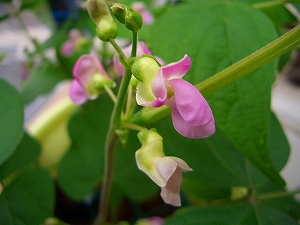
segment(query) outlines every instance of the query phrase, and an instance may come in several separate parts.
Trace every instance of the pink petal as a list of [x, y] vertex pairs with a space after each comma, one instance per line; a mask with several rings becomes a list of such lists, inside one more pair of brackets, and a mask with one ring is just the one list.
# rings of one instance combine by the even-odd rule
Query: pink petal
[[215, 131], [214, 119], [213, 118], [205, 124], [198, 126], [194, 126], [191, 124], [185, 121], [177, 109], [178, 108], [172, 108], [172, 114], [171, 114], [174, 127], [178, 133], [185, 137], [190, 138], [198, 139], [199, 138], [204, 138], [212, 135]]
[[[170, 80], [173, 86], [175, 102], [175, 106], [184, 120], [188, 123], [192, 124], [194, 126], [200, 126], [205, 124], [212, 120], [213, 116], [212, 112], [207, 102], [200, 92], [196, 89], [193, 85], [186, 81], [181, 79]], [[171, 105], [171, 108], [175, 107]]]
[[162, 67], [162, 75], [165, 80], [180, 78], [181, 78], [187, 73], [191, 66], [191, 61], [187, 54], [186, 54], [180, 61], [168, 64], [168, 65]]
[[157, 74], [152, 83], [152, 91], [155, 96], [157, 99], [156, 101], [152, 103], [152, 107], [159, 107], [163, 105], [166, 101], [168, 96], [167, 95], [167, 88], [165, 85], [165, 83], [162, 74], [162, 70], [160, 69]]
[[92, 52], [91, 54], [82, 55], [77, 61], [73, 69], [73, 76], [81, 85], [81, 86], [85, 87], [91, 78], [92, 77], [93, 77], [95, 73], [100, 73], [104, 76], [108, 78], [104, 69], [96, 53]]
[[169, 179], [166, 185], [167, 186], [161, 187], [161, 192], [160, 194], [165, 203], [170, 204], [174, 206], [181, 206], [180, 191], [180, 187], [182, 180], [182, 173], [180, 168], [178, 167], [176, 167], [176, 168], [172, 175]]
[[70, 97], [73, 102], [78, 105], [83, 104], [88, 98], [88, 96], [84, 91], [81, 85], [75, 80], [73, 80], [70, 87]]
[[71, 56], [74, 52], [74, 43], [69, 41], [65, 43], [61, 46], [61, 47], [60, 51], [63, 56]]

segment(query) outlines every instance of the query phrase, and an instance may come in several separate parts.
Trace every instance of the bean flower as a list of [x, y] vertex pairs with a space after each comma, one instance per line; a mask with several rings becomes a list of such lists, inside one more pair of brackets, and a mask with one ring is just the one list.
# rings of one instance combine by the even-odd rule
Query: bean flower
[[114, 87], [114, 82], [109, 78], [104, 69], [96, 53], [92, 52], [91, 54], [82, 55], [77, 61], [73, 69], [73, 75], [74, 79], [72, 82], [70, 89], [70, 97], [74, 103], [79, 105], [83, 103], [89, 99], [93, 99], [97, 98], [100, 93], [104, 90], [105, 86], [110, 87]]
[[182, 79], [191, 67], [191, 60], [186, 54], [181, 60], [164, 66], [160, 66], [156, 59], [151, 56], [144, 56], [136, 60], [132, 67], [132, 73], [142, 78], [142, 81], [137, 84], [137, 89], [136, 100], [139, 105], [147, 107], [158, 107], [165, 105], [172, 109], [172, 113], [171, 115], [174, 127], [180, 135], [190, 138], [204, 138], [213, 134], [215, 130], [214, 119], [212, 112], [207, 102], [200, 92], [190, 83]]
[[163, 150], [163, 138], [154, 130], [143, 130], [138, 133], [138, 137], [141, 143], [142, 143], [142, 147], [138, 150], [137, 150], [135, 155], [138, 168], [151, 178], [157, 185], [161, 187], [161, 196], [165, 203], [170, 204], [174, 206], [180, 206], [181, 202], [179, 193], [182, 180], [182, 172], [193, 171], [182, 159], [176, 157], [170, 156], [165, 156]]

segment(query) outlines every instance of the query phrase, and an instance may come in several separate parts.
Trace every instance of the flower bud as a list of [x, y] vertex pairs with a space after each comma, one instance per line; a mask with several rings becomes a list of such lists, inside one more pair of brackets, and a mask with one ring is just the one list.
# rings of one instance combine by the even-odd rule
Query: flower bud
[[115, 3], [111, 8], [113, 13], [118, 21], [123, 24], [125, 24], [125, 26], [128, 30], [136, 32], [141, 28], [143, 23], [143, 19], [141, 15], [137, 12], [135, 11], [129, 6], [118, 3]]
[[113, 4], [111, 8], [112, 12], [115, 16], [118, 21], [123, 24], [125, 23], [125, 13], [126, 15], [125, 10], [126, 10], [123, 4], [118, 3], [114, 3], [116, 4]]
[[103, 41], [109, 41], [110, 37], [111, 38], [115, 39], [117, 37], [118, 33], [118, 29], [117, 25], [114, 21], [112, 17], [109, 15], [102, 19], [97, 26], [96, 31], [96, 33], [99, 39]]
[[87, 3], [87, 9], [90, 16], [96, 25], [96, 33], [99, 39], [103, 41], [109, 41], [110, 38], [116, 38], [118, 34], [118, 29], [117, 25], [114, 21], [113, 17], [111, 15], [108, 7], [105, 1], [103, 0], [88, 0]]
[[105, 0], [87, 0], [87, 9], [90, 16], [96, 25], [99, 24], [100, 20], [105, 16], [110, 15], [110, 12], [106, 3]]

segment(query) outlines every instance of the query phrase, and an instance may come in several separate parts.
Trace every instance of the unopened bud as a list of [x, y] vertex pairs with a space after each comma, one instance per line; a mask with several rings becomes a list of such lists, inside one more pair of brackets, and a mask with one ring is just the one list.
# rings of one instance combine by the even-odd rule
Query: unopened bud
[[125, 23], [125, 13], [126, 15], [125, 10], [126, 10], [123, 4], [118, 3], [114, 3], [116, 4], [113, 4], [111, 8], [112, 12], [115, 16], [118, 21], [123, 24]]
[[109, 15], [110, 16], [106, 16], [100, 20], [101, 21], [97, 24], [96, 33], [99, 39], [103, 41], [109, 41], [110, 37], [111, 38], [115, 39], [117, 37], [118, 33], [118, 29], [117, 25], [114, 21], [112, 17]]
[[117, 3], [115, 3], [111, 8], [113, 13], [118, 21], [123, 24], [125, 24], [125, 26], [128, 30], [136, 32], [142, 27], [143, 21], [142, 17], [139, 13], [135, 11], [129, 6], [123, 4]]
[[118, 29], [117, 25], [114, 21], [114, 20], [106, 3], [105, 0], [87, 0], [87, 9], [90, 16], [96, 25], [96, 32], [99, 39], [103, 41], [109, 41], [110, 38], [116, 38], [118, 34]]
[[105, 16], [110, 15], [110, 13], [107, 5], [105, 1], [106, 0], [87, 0], [87, 10], [90, 16], [96, 25], [99, 24], [100, 20]]

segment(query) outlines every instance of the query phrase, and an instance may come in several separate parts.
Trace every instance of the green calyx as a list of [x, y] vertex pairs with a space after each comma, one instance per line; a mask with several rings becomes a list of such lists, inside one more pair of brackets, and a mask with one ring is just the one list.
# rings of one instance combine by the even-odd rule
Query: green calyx
[[136, 59], [133, 64], [132, 63], [131, 70], [133, 75], [138, 81], [143, 82], [144, 82], [145, 78], [153, 77], [153, 75], [155, 76], [160, 66], [156, 58], [150, 55], [144, 55], [141, 57]]

